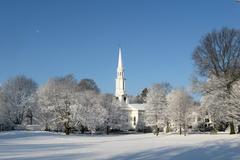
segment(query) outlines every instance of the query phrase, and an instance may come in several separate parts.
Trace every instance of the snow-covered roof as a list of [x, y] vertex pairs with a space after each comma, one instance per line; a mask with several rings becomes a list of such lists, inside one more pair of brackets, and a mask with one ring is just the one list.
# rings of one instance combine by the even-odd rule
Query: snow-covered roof
[[133, 109], [140, 110], [145, 110], [145, 105], [147, 104], [128, 104], [130, 108], [131, 106]]

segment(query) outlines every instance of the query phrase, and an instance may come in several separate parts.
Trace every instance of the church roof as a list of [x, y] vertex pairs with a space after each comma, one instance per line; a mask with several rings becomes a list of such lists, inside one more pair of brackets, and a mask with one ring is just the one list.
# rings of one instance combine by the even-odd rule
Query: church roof
[[146, 104], [128, 104], [129, 106], [130, 107], [136, 110], [145, 110], [145, 108]]

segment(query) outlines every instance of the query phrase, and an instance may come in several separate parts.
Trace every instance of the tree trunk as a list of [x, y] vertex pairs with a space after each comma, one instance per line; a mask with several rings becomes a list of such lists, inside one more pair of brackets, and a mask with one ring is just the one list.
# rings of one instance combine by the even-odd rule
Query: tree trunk
[[167, 122], [167, 124], [166, 133], [170, 132], [169, 122]]
[[70, 134], [70, 128], [68, 123], [67, 122], [64, 124], [65, 130], [65, 134], [68, 135]]
[[110, 126], [108, 124], [107, 127], [107, 135], [109, 135]]
[[160, 131], [160, 128], [158, 126], [157, 129], [156, 136], [158, 136]]
[[32, 125], [33, 119], [32, 115], [30, 118], [30, 125]]
[[70, 134], [70, 129], [68, 128], [65, 129], [65, 134], [68, 135]]
[[230, 123], [230, 134], [235, 134], [235, 130], [233, 121], [231, 122]]
[[49, 126], [48, 128], [48, 123], [46, 123], [45, 126], [45, 131], [50, 131]]
[[[235, 134], [235, 130], [233, 121], [233, 117], [232, 116], [232, 121], [230, 123], [230, 134]], [[227, 86], [228, 97], [226, 98], [230, 99], [231, 90], [232, 88], [231, 83], [228, 83]]]
[[184, 130], [184, 136], [186, 136], [186, 124], [184, 122], [183, 126]]
[[82, 124], [81, 126], [81, 134], [84, 134], [85, 130], [85, 128]]
[[180, 123], [180, 136], [182, 133], [182, 127]]

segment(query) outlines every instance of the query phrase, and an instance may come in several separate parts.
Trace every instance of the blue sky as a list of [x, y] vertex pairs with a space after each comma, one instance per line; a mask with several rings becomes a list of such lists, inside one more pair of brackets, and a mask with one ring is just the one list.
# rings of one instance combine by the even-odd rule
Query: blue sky
[[49, 77], [62, 76], [68, 74], [74, 74], [77, 79], [88, 78], [94, 79], [103, 92], [107, 92], [114, 93], [115, 82], [118, 53], [118, 47], [122, 47], [123, 56], [123, 60], [127, 82], [127, 90], [129, 94], [135, 94], [154, 83], [166, 81], [171, 83], [175, 87], [189, 86], [191, 74], [195, 71], [191, 55], [194, 49], [203, 35], [208, 32], [225, 26], [230, 27], [239, 28], [240, 24], [240, 4], [230, 0], [160, 0], [87, 0], [83, 1], [79, 0], [20, 0], [0, 0], [0, 84], [9, 78], [19, 74], [23, 74], [34, 79], [40, 85], [45, 83]]

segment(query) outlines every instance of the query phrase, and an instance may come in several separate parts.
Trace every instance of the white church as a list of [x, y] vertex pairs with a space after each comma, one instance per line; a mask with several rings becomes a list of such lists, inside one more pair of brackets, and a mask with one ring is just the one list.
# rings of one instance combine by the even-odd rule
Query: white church
[[[126, 104], [123, 106], [127, 106], [123, 109], [128, 113], [128, 124], [126, 128], [124, 128], [128, 130], [135, 129], [143, 129], [145, 125], [144, 120], [144, 116], [146, 104], [145, 103], [141, 104], [137, 103], [129, 103], [128, 99], [128, 95], [126, 93], [126, 80], [124, 74], [124, 68], [122, 60], [122, 53], [121, 48], [119, 48], [118, 53], [118, 59], [117, 74], [116, 83], [115, 96], [120, 102], [121, 103]], [[211, 119], [209, 116], [199, 117], [199, 116], [196, 112], [192, 112], [193, 116], [192, 122], [191, 120], [192, 125], [197, 125], [202, 118], [206, 124], [204, 125], [210, 125], [212, 124]], [[174, 125], [173, 121], [172, 124], [173, 125]]]
[[122, 52], [120, 47], [118, 53], [119, 54], [118, 61], [117, 71], [116, 86], [115, 95], [118, 100], [122, 103], [125, 103], [127, 107], [124, 109], [128, 112], [129, 116], [128, 121], [129, 125], [127, 129], [132, 129], [143, 128], [144, 126], [144, 120], [145, 104], [130, 104], [128, 100], [128, 97], [126, 93], [126, 80], [124, 76], [124, 69], [122, 59]]

